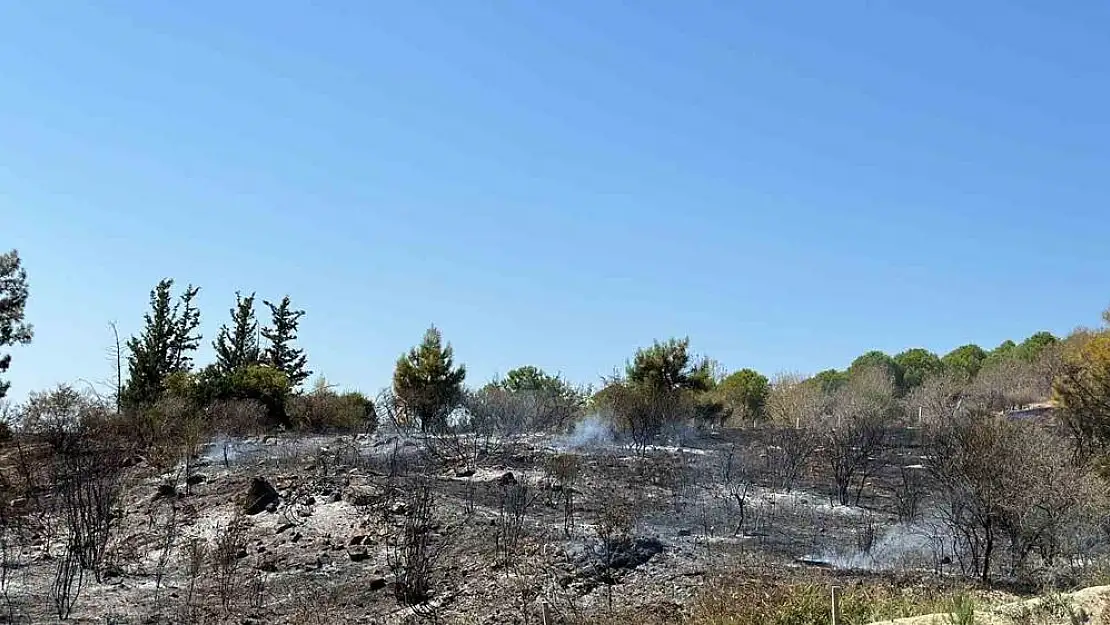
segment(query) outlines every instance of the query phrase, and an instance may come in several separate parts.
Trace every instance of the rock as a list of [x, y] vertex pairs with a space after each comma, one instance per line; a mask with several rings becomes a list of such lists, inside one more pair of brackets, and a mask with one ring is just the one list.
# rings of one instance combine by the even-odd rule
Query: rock
[[276, 513], [278, 508], [278, 503], [275, 501], [266, 506], [265, 510], [270, 513]]
[[682, 528], [677, 531], [676, 536], [681, 537], [688, 537], [692, 535], [693, 531], [689, 528]]
[[349, 559], [353, 562], [361, 562], [366, 560], [370, 557], [366, 550], [359, 550], [355, 551], [348, 551]]
[[207, 481], [207, 477], [205, 475], [197, 473], [199, 474], [191, 474], [186, 480], [187, 485], [197, 485], [203, 483]]
[[369, 581], [368, 586], [371, 591], [375, 591], [383, 589], [388, 585], [385, 579], [381, 577], [377, 577]]
[[246, 515], [254, 515], [271, 508], [275, 510], [279, 497], [278, 493], [270, 483], [263, 478], [259, 477], [254, 477], [249, 488], [242, 501], [242, 506]]
[[351, 538], [349, 542], [349, 546], [358, 546], [363, 544], [367, 537], [364, 535], [356, 535]]
[[145, 458], [139, 455], [132, 455], [124, 459], [122, 463], [122, 467], [129, 468], [141, 465], [146, 462]]
[[175, 486], [176, 485], [165, 483], [159, 485], [153, 500], [158, 500], [164, 498], [172, 498], [177, 496], [177, 491]]
[[475, 473], [475, 469], [467, 467], [469, 468], [456, 469], [454, 472], [455, 477], [459, 478], [463, 478], [472, 477]]
[[394, 514], [403, 515], [407, 513], [408, 509], [408, 505], [404, 502], [398, 501], [393, 504], [390, 508], [391, 513]]
[[506, 472], [500, 476], [497, 481], [503, 486], [505, 486], [518, 483], [512, 472]]

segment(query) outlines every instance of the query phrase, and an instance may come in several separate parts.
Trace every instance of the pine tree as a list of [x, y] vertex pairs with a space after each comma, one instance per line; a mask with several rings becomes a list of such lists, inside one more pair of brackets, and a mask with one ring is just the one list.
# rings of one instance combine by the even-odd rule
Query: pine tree
[[300, 319], [306, 311], [291, 309], [289, 296], [285, 296], [278, 306], [264, 299], [264, 304], [271, 310], [272, 325], [262, 329], [262, 336], [271, 343], [263, 355], [262, 361], [272, 367], [286, 374], [291, 388], [296, 389], [313, 373], [306, 368], [307, 358], [302, 349], [294, 348], [291, 344], [297, 340], [297, 332]]
[[197, 332], [200, 322], [200, 313], [193, 302], [200, 288], [189, 285], [179, 297], [177, 302], [172, 301], [173, 280], [168, 278], [160, 281], [150, 294], [150, 310], [145, 316], [144, 328], [140, 335], [127, 341], [129, 378], [125, 392], [125, 403], [133, 406], [153, 403], [162, 397], [166, 380], [172, 373], [189, 371], [192, 366], [191, 353], [198, 348], [201, 338]]
[[[0, 346], [8, 346], [30, 343], [33, 337], [33, 327], [24, 322], [26, 305], [29, 295], [26, 272], [22, 267], [17, 249], [0, 255]], [[11, 354], [2, 354], [0, 358], [0, 373], [6, 372], [10, 368]], [[10, 382], [0, 381], [0, 399], [5, 396], [10, 387]]]
[[243, 367], [258, 364], [261, 358], [258, 336], [258, 326], [254, 309], [255, 293], [245, 298], [236, 291], [236, 306], [229, 311], [232, 319], [232, 327], [222, 326], [213, 344], [216, 354], [216, 367], [223, 374], [229, 374]]
[[393, 380], [394, 392], [408, 416], [418, 422], [423, 432], [434, 431], [444, 425], [449, 414], [458, 404], [462, 395], [462, 386], [466, 373], [465, 366], [454, 367], [453, 350], [450, 344], [444, 345], [440, 331], [433, 326], [426, 331], [422, 343], [398, 359]]

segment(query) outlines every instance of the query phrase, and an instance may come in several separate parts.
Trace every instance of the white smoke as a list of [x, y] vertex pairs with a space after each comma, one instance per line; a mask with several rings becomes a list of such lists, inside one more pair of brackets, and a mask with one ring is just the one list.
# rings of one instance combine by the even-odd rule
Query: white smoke
[[612, 428], [601, 416], [595, 414], [589, 416], [575, 424], [571, 432], [555, 441], [554, 446], [561, 449], [576, 449], [605, 446], [614, 442], [614, 434]]
[[887, 571], [935, 568], [946, 554], [945, 546], [949, 542], [948, 533], [938, 520], [927, 519], [911, 523], [899, 523], [887, 529], [874, 543], [869, 550], [848, 552], [828, 550], [815, 557], [807, 555], [806, 560], [819, 561], [840, 569]]

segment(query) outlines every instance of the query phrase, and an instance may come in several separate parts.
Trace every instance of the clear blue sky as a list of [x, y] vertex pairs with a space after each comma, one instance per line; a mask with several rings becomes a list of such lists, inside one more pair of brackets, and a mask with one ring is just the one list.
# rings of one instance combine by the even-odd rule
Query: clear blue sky
[[604, 2], [589, 1], [419, 2], [149, 1], [81, 2], [0, 0], [0, 247], [18, 247], [30, 275], [35, 343], [13, 351], [13, 396], [57, 382], [108, 377], [109, 321], [137, 332], [152, 284], [165, 275], [200, 285], [206, 347], [239, 289], [273, 299], [287, 293], [306, 311], [301, 334], [313, 368], [339, 385], [373, 391], [387, 385], [394, 361], [432, 322], [440, 326], [476, 382], [527, 362], [590, 383], [656, 338], [690, 335], [694, 348], [736, 369], [812, 371], [845, 364], [864, 350], [923, 346], [942, 352], [971, 340], [989, 346], [1043, 329], [1061, 333], [1094, 321], [1110, 299], [1110, 6], [1103, 2], [894, 2]]

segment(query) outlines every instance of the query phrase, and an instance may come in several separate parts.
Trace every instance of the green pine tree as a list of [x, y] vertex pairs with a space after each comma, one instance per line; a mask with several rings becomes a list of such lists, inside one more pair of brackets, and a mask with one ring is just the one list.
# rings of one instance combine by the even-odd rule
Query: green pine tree
[[232, 326], [222, 326], [213, 344], [216, 354], [216, 369], [226, 375], [244, 367], [259, 364], [261, 357], [258, 336], [258, 326], [254, 309], [255, 293], [245, 298], [236, 291], [236, 306], [229, 311], [232, 319]]
[[165, 382], [171, 374], [190, 371], [192, 367], [191, 354], [198, 348], [201, 338], [197, 331], [200, 324], [200, 313], [193, 302], [200, 288], [189, 285], [174, 303], [172, 295], [173, 280], [168, 278], [160, 281], [150, 294], [150, 310], [145, 316], [144, 330], [139, 335], [127, 341], [129, 378], [124, 393], [124, 403], [133, 406], [150, 404], [161, 398], [165, 390]]
[[455, 367], [453, 361], [453, 350], [449, 343], [444, 345], [440, 331], [433, 326], [427, 330], [421, 344], [399, 358], [393, 377], [394, 392], [408, 418], [417, 423], [423, 432], [436, 431], [444, 426], [451, 411], [458, 406], [463, 393], [462, 384], [467, 373], [464, 366]]
[[[22, 267], [17, 249], [0, 255], [0, 346], [9, 346], [30, 343], [33, 337], [33, 327], [24, 322], [26, 305], [29, 295], [26, 272]], [[6, 372], [10, 368], [11, 354], [2, 354], [0, 358], [0, 373]], [[10, 382], [0, 381], [0, 399], [5, 396], [10, 387]]]
[[262, 336], [271, 343], [262, 356], [262, 362], [284, 373], [292, 389], [297, 389], [313, 372], [306, 367], [307, 358], [302, 349], [295, 348], [291, 345], [296, 341], [299, 321], [306, 311], [291, 309], [290, 297], [286, 295], [278, 305], [264, 300], [264, 304], [271, 310], [272, 325], [262, 329]]

